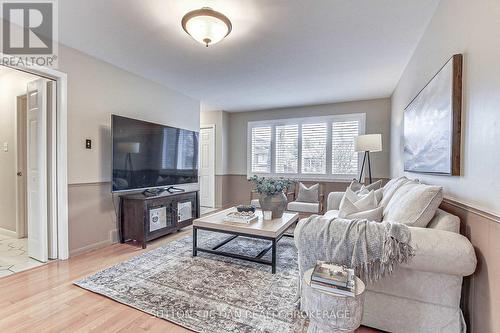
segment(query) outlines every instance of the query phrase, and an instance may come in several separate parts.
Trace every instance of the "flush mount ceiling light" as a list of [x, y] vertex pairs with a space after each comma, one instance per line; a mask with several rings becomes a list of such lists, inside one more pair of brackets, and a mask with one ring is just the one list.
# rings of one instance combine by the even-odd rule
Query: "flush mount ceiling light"
[[223, 14], [208, 7], [203, 7], [203, 8], [189, 12], [183, 17], [181, 23], [184, 30], [195, 40], [207, 46], [215, 44], [219, 42], [227, 36], [232, 31], [232, 25], [229, 19]]

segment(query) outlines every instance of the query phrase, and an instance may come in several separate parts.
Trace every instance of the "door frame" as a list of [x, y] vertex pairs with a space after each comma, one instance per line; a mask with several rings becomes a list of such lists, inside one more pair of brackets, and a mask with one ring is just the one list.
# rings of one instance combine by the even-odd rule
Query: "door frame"
[[[15, 70], [18, 70], [39, 76], [56, 81], [56, 140], [55, 144], [56, 150], [56, 175], [57, 182], [56, 191], [57, 213], [52, 217], [57, 221], [53, 221], [57, 226], [57, 242], [58, 248], [57, 259], [69, 259], [68, 217], [68, 188], [67, 165], [67, 74], [51, 68], [36, 66], [21, 66], [5, 66]], [[0, 57], [9, 59], [7, 63], [12, 64], [23, 64], [19, 59], [13, 56], [0, 53]]]
[[[216, 125], [214, 124], [210, 124], [206, 125], [201, 125], [200, 127], [200, 131], [203, 129], [211, 129], [213, 132], [213, 136], [212, 153], [213, 168], [213, 172], [210, 176], [211, 182], [213, 183], [213, 187], [214, 193], [212, 197], [211, 208], [215, 208], [216, 207], [215, 202], [216, 204], [216, 194], [217, 194], [215, 181], [216, 165]], [[200, 149], [201, 147], [201, 133], [200, 135]], [[201, 151], [199, 155], [201, 159]], [[201, 183], [200, 185], [200, 192], [201, 190]], [[201, 168], [201, 163], [200, 166]]]
[[25, 94], [16, 97], [16, 143], [15, 147], [16, 153], [16, 171], [22, 173], [24, 180], [22, 185], [17, 175], [16, 180], [16, 228], [17, 238], [22, 238], [27, 237], [27, 185], [26, 181], [27, 173], [26, 157], [27, 153], [27, 141], [26, 143], [27, 128], [26, 124], [27, 120], [27, 96]]

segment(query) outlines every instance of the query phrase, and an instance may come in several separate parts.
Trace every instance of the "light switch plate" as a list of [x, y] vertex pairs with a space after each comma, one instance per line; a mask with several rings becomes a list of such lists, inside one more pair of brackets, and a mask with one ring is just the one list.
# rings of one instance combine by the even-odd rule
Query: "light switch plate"
[[3, 150], [4, 152], [8, 152], [8, 144], [9, 143], [5, 142], [3, 144]]

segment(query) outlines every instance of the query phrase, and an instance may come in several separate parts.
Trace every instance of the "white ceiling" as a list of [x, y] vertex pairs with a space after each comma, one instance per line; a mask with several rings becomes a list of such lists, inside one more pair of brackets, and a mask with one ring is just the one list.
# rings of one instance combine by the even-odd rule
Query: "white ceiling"
[[[162, 84], [201, 101], [204, 110], [240, 111], [386, 97], [391, 95], [416, 45], [440, 0], [105, 0], [59, 0], [59, 32], [62, 43]], [[180, 23], [182, 16], [187, 12], [207, 5], [227, 15], [233, 23], [233, 32], [219, 44], [206, 48], [193, 40], [182, 30]]]

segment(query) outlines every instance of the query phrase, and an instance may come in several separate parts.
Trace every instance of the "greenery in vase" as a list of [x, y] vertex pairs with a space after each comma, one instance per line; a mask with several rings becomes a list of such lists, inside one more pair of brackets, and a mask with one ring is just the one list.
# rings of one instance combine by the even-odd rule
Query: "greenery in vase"
[[263, 194], [271, 196], [282, 192], [290, 188], [297, 182], [291, 179], [279, 178], [271, 178], [259, 177], [255, 175], [248, 179], [248, 180], [254, 183], [256, 187], [256, 189], [259, 194]]

